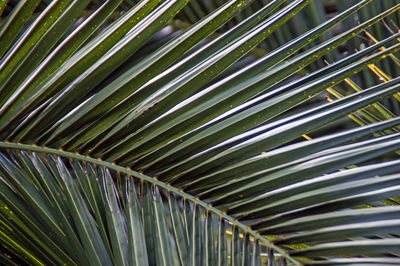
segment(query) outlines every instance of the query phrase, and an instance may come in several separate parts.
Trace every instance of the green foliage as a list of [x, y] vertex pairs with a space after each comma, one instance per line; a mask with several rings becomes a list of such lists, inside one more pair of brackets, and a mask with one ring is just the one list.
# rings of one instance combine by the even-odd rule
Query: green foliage
[[[198, 0], [86, 1], [71, 0], [37, 1], [0, 1], [0, 233], [0, 262], [9, 265], [29, 264], [38, 265], [207, 265], [400, 264], [399, 220], [400, 162], [398, 158], [400, 118], [382, 101], [388, 99], [398, 107], [400, 84], [398, 58], [400, 33], [391, 32], [378, 23], [383, 19], [397, 21], [400, 5], [393, 1], [365, 0], [361, 1], [274, 0], [266, 1], [247, 0], [213, 1]], [[322, 11], [337, 7], [337, 12], [327, 20]], [[360, 38], [367, 29], [370, 42]], [[342, 121], [343, 128], [331, 128]], [[327, 92], [338, 98], [333, 102]]]

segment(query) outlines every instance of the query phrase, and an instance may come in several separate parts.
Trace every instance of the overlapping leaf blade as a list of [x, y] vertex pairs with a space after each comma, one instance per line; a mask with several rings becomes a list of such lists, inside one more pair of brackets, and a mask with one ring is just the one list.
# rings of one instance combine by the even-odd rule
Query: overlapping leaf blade
[[[4, 54], [0, 63], [0, 147], [7, 148], [0, 155], [0, 240], [7, 252], [0, 251], [2, 261], [10, 262], [7, 251], [29, 263], [108, 265], [240, 265], [320, 263], [375, 263], [381, 259], [385, 263], [395, 263], [397, 259], [380, 258], [390, 252], [392, 256], [398, 256], [398, 209], [384, 204], [397, 205], [399, 189], [399, 161], [393, 158], [399, 147], [398, 119], [378, 102], [399, 92], [399, 78], [385, 78], [382, 83], [362, 90], [348, 79], [367, 67], [386, 77], [375, 65], [387, 56], [395, 61], [399, 34], [394, 34], [359, 51], [303, 77], [296, 76], [313, 69], [322, 57], [337, 58], [339, 51], [329, 52], [377, 22], [399, 10], [399, 3], [385, 4], [385, 11], [368, 17], [344, 33], [321, 35], [336, 24], [347, 25], [346, 18], [377, 4], [374, 0], [359, 1], [330, 20], [277, 48], [265, 51], [265, 44], [285, 39], [293, 33], [288, 27], [299, 15], [313, 14], [311, 21], [320, 23], [323, 19], [315, 15], [323, 4], [306, 0], [272, 1], [262, 7], [257, 0], [208, 1], [160, 0], [94, 2], [90, 6], [100, 7], [68, 36], [61, 36], [82, 12], [90, 1], [62, 1], [21, 1], [7, 16], [0, 30], [0, 54]], [[339, 100], [311, 108], [303, 103], [327, 89], [334, 93], [343, 80], [358, 92], [345, 97], [337, 92]], [[347, 115], [369, 125], [327, 136], [317, 130]], [[21, 14], [31, 14], [36, 7], [44, 12], [35, 19], [23, 34], [18, 33], [26, 19], [14, 23]], [[121, 2], [121, 8], [133, 6], [125, 15], [114, 12]], [[298, 139], [310, 133], [318, 137], [301, 143]], [[183, 30], [175, 28], [188, 22], [196, 23]], [[336, 258], [363, 255], [371, 258]], [[167, 24], [180, 10], [179, 19]], [[14, 152], [17, 148], [35, 153]], [[299, 12], [310, 3], [310, 9]], [[303, 110], [293, 109], [300, 104]]]

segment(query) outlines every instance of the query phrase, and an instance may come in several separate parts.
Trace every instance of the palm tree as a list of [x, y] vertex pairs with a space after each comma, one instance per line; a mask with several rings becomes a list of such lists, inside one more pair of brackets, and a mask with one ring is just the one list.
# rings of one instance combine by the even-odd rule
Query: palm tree
[[[395, 113], [400, 97], [399, 61], [395, 54], [400, 48], [399, 35], [390, 21], [398, 22], [400, 5], [393, 0], [329, 1], [293, 0], [232, 0], [226, 1], [188, 0], [96, 1], [82, 0], [24, 1], [2, 0], [0, 4], [1, 21], [0, 30], [0, 260], [5, 265], [33, 264], [48, 265], [68, 264], [81, 265], [209, 265], [400, 264], [399, 216], [400, 162], [398, 158], [400, 119]], [[323, 8], [332, 9], [327, 19]]]

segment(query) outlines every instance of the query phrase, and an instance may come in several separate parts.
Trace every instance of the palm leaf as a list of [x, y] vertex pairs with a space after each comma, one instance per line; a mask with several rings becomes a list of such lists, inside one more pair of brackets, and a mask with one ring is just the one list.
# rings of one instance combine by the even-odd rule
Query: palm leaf
[[[59, 1], [0, 1], [0, 13], [4, 9], [0, 29], [0, 258], [5, 264], [166, 265], [210, 265], [395, 264], [399, 262], [398, 218], [399, 164], [396, 153], [400, 147], [398, 128], [400, 121], [382, 102], [400, 91], [396, 52], [400, 49], [399, 34], [383, 34], [378, 22], [384, 19], [396, 19], [400, 4], [367, 0], [355, 3], [334, 1], [339, 13], [325, 20], [322, 1], [298, 0], [270, 0], [190, 1], [186, 0], [98, 1]], [[331, 123], [348, 116], [365, 126], [360, 127], [347, 121], [344, 125], [352, 127], [331, 132]], [[354, 37], [366, 30], [373, 32], [374, 41], [358, 51], [360, 40]], [[323, 100], [313, 106], [310, 100], [318, 99], [327, 90], [337, 96], [338, 100], [330, 102]], [[381, 83], [365, 75], [368, 68], [385, 81]], [[347, 82], [356, 92], [348, 92], [342, 81]], [[322, 59], [329, 59], [332, 63], [324, 67]], [[343, 32], [333, 33], [334, 27], [341, 27]], [[361, 20], [357, 25], [348, 21], [355, 18]], [[347, 45], [347, 56], [340, 52]], [[354, 83], [362, 77], [364, 83]]]

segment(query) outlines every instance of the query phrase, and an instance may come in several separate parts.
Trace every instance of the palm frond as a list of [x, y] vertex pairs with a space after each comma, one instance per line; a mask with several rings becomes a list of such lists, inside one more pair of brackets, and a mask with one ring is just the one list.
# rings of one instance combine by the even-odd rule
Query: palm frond
[[[0, 261], [5, 264], [164, 265], [222, 265], [399, 264], [399, 235], [398, 198], [400, 187], [398, 150], [400, 146], [398, 129], [400, 122], [394, 111], [381, 102], [400, 92], [397, 59], [399, 33], [383, 34], [380, 20], [396, 20], [400, 5], [394, 1], [333, 1], [340, 12], [326, 20], [322, 1], [300, 0], [255, 1], [251, 0], [207, 1], [198, 0], [86, 1], [0, 1], [0, 57]], [[347, 128], [331, 131], [330, 125], [348, 115], [361, 125], [346, 121]], [[336, 96], [337, 100], [323, 99], [326, 90]], [[367, 31], [371, 43], [356, 37]], [[375, 76], [365, 78], [368, 68]], [[359, 19], [355, 25], [348, 21]]]

